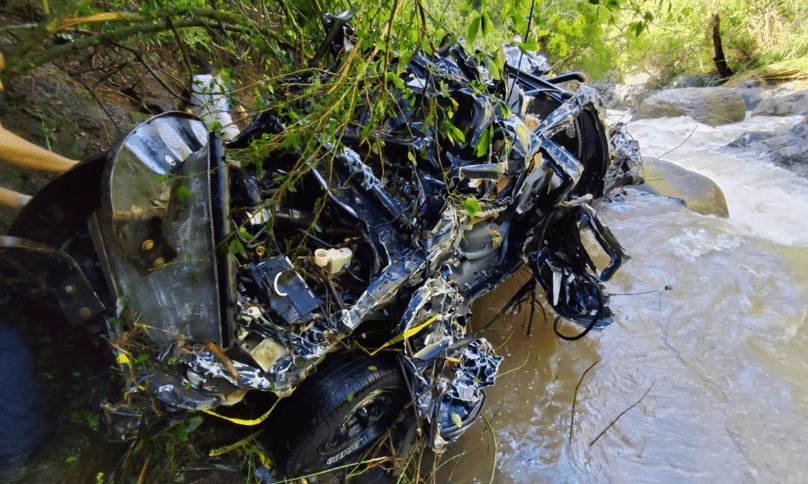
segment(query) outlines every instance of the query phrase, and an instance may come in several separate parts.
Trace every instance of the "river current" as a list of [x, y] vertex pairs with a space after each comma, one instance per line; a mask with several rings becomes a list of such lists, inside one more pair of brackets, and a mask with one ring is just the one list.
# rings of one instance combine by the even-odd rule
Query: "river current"
[[[629, 122], [629, 132], [640, 142], [642, 155], [661, 158], [712, 178], [724, 191], [731, 215], [726, 219], [696, 214], [675, 201], [628, 188], [623, 196], [601, 206], [598, 212], [632, 257], [607, 285], [616, 321], [604, 330], [572, 342], [560, 340], [538, 310], [531, 326], [527, 307], [499, 319], [483, 333], [505, 358], [496, 385], [489, 389], [484, 415], [436, 464], [440, 483], [808, 483], [808, 330], [808, 182], [756, 155], [723, 147], [745, 132], [792, 125], [800, 118], [748, 117], [745, 122], [712, 128], [683, 117]], [[509, 299], [518, 280], [475, 304], [477, 320], [485, 321]], [[610, 113], [610, 122], [618, 119], [622, 113]], [[569, 335], [579, 327], [564, 327]]]

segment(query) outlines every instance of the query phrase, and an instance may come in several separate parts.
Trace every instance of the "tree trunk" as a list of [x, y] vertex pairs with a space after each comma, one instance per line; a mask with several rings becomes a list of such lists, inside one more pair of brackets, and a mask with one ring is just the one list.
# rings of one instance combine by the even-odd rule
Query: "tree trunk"
[[720, 34], [720, 17], [717, 11], [712, 17], [712, 35], [714, 51], [714, 56], [713, 60], [716, 67], [721, 78], [728, 78], [734, 74], [732, 70], [727, 65], [722, 46]]

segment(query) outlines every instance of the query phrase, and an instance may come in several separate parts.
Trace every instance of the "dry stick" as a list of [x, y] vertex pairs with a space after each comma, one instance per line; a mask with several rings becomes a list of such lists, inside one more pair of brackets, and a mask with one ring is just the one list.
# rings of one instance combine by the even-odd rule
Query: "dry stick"
[[680, 147], [682, 146], [690, 139], [697, 129], [700, 123], [697, 121], [690, 133], [687, 136], [682, 142], [673, 148], [660, 155], [659, 155], [658, 159], [662, 159], [664, 156], [676, 150]]
[[[76, 82], [82, 85], [105, 113], [117, 131], [119, 136], [123, 132], [121, 128], [119, 127], [111, 113], [107, 109], [105, 105], [98, 97], [94, 90], [89, 87], [82, 79], [77, 76], [73, 78]], [[106, 126], [105, 129], [106, 132]]]
[[573, 437], [573, 428], [577, 395], [579, 388], [582, 382], [586, 375], [593, 367], [599, 363], [599, 360], [597, 360], [591, 365], [583, 372], [579, 381], [575, 388], [572, 405], [571, 418], [570, 426], [569, 439], [570, 445]]
[[622, 417], [622, 416], [641, 402], [647, 395], [649, 393], [655, 382], [655, 379], [644, 394], [639, 400], [629, 407], [620, 413], [612, 422], [589, 443], [590, 447], [610, 428], [616, 423], [618, 419]]
[[[185, 46], [184, 42], [178, 31], [174, 25], [170, 17], [166, 17], [165, 20], [169, 26], [174, 36], [178, 46], [182, 54], [185, 63], [188, 70], [188, 85], [193, 87], [193, 81], [194, 69], [191, 63], [187, 52]], [[221, 22], [218, 23], [221, 25]]]
[[494, 448], [492, 465], [491, 472], [489, 480], [489, 484], [492, 484], [494, 481], [497, 460], [498, 448], [497, 442], [496, 435], [490, 422], [483, 412], [481, 415], [487, 426], [487, 427], [491, 434]]
[[146, 473], [150, 459], [150, 455], [147, 455], [141, 470], [138, 477], [137, 484], [142, 484], [146, 481], [145, 480]]
[[519, 366], [506, 371], [502, 373], [499, 373], [495, 376], [499, 377], [502, 377], [510, 373], [520, 370], [529, 362], [530, 356], [531, 356], [529, 351], [524, 362]]
[[[119, 43], [113, 43], [115, 46], [128, 51], [134, 55], [137, 61], [139, 61], [151, 74], [164, 89], [177, 99], [187, 102], [187, 99], [176, 93], [169, 87], [144, 59], [142, 53], [134, 49]], [[171, 77], [176, 81], [178, 81], [175, 77]]]
[[[116, 30], [104, 32], [66, 44], [56, 46], [39, 53], [30, 55], [22, 61], [21, 57], [26, 54], [20, 54], [15, 51], [13, 56], [7, 54], [7, 65], [5, 74], [10, 77], [17, 76], [31, 68], [41, 65], [56, 57], [78, 50], [102, 43], [116, 40], [139, 34], [158, 32], [167, 30], [171, 28], [164, 19], [152, 24], [144, 23], [133, 25]], [[230, 22], [242, 20], [236, 16], [224, 13], [204, 10], [193, 10], [188, 13], [194, 14], [196, 18], [173, 20], [172, 25], [176, 28], [220, 26], [215, 22]], [[225, 29], [235, 31], [243, 31], [250, 29], [244, 25], [234, 25], [226, 24]], [[278, 36], [269, 31], [267, 35], [281, 42]], [[142, 17], [128, 15], [127, 19], [138, 20]]]
[[81, 0], [72, 5], [67, 4], [60, 7], [58, 12], [52, 15], [49, 15], [35, 26], [28, 36], [15, 45], [11, 46], [4, 52], [9, 65], [9, 67], [15, 62], [43, 44], [44, 41], [54, 33], [63, 22], [72, 12], [81, 8], [90, 2], [90, 0]]

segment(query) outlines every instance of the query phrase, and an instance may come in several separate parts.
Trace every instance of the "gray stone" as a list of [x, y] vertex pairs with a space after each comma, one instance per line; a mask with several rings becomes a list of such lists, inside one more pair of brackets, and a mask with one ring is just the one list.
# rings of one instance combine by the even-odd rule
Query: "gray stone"
[[752, 116], [762, 115], [777, 116], [804, 115], [808, 115], [808, 90], [803, 90], [788, 95], [776, 97], [770, 97], [762, 99], [751, 113]]
[[775, 164], [789, 170], [802, 177], [808, 178], [808, 116], [805, 119], [789, 128], [777, 131], [765, 132], [748, 132], [727, 145], [728, 147], [750, 151], [769, 157]]
[[642, 101], [633, 119], [640, 119], [681, 116], [687, 115], [706, 125], [715, 126], [742, 121], [746, 114], [746, 102], [734, 89], [719, 87], [708, 87], [704, 88], [692, 88], [670, 89], [659, 92]]
[[747, 87], [743, 86], [736, 88], [736, 91], [740, 97], [744, 100], [747, 111], [753, 111], [764, 97], [765, 89], [760, 87]]

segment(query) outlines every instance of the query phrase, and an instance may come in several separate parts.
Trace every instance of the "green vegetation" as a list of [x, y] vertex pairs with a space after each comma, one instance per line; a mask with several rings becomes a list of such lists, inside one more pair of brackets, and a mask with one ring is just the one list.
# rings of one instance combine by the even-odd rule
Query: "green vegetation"
[[[244, 90], [241, 97], [264, 93], [283, 75], [324, 66], [329, 60], [321, 19], [322, 13], [351, 10], [362, 54], [349, 57], [344, 73], [370, 72], [387, 88], [396, 73], [388, 72], [389, 63], [394, 56], [409, 56], [416, 48], [429, 52], [447, 35], [460, 37], [470, 52], [480, 50], [495, 55], [502, 43], [520, 42], [523, 47], [544, 52], [558, 71], [578, 68], [594, 78], [643, 71], [662, 81], [681, 74], [712, 73], [711, 16], [720, 13], [722, 36], [729, 65], [736, 73], [801, 58], [808, 47], [808, 33], [800, 24], [808, 15], [808, 4], [795, 0], [538, 0], [529, 3], [510, 0], [422, 0], [407, 2], [400, 0], [347, 2], [340, 0], [232, 0], [209, 2], [202, 0], [66, 0], [55, 5], [22, 2], [20, 9], [39, 21], [0, 27], [0, 34], [17, 41], [0, 47], [6, 58], [5, 79], [16, 77], [33, 67], [80, 49], [106, 43], [147, 46], [146, 52], [167, 48], [188, 74], [209, 63], [231, 77]], [[322, 103], [336, 108], [327, 118], [339, 119], [340, 112], [352, 109], [350, 85], [338, 85]], [[384, 95], [377, 100], [384, 106]]]
[[805, 53], [808, 49], [808, 34], [802, 24], [808, 16], [808, 4], [794, 0], [690, 0], [679, 2], [662, 3], [662, 8], [651, 10], [660, 3], [649, 0], [642, 3], [654, 16], [647, 26], [647, 31], [639, 36], [625, 36], [620, 39], [620, 55], [618, 64], [624, 73], [633, 69], [647, 73], [663, 83], [675, 76], [715, 72], [711, 31], [711, 15], [720, 13], [722, 41], [728, 64], [733, 71], [742, 74], [753, 71], [763, 74], [760, 68], [777, 63], [777, 70], [768, 74], [778, 77], [778, 71], [792, 77], [806, 77], [808, 72], [798, 66], [805, 63]]

